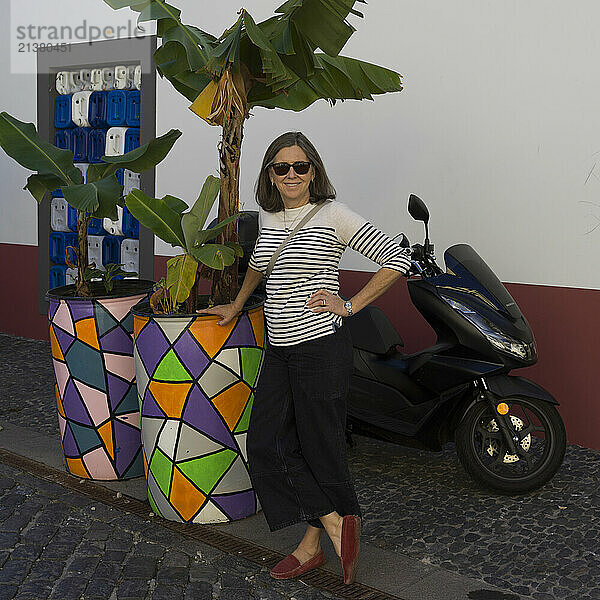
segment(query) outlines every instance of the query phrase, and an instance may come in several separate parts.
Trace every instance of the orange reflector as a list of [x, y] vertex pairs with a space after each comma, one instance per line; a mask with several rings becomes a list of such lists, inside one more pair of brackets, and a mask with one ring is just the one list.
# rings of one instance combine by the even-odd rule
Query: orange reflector
[[501, 403], [497, 405], [497, 412], [500, 414], [504, 415], [508, 413], [509, 409], [508, 405], [505, 403]]

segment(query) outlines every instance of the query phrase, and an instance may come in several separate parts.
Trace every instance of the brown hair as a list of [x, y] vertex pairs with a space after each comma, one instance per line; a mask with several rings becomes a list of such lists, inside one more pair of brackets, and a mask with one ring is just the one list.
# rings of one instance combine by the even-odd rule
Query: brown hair
[[314, 179], [309, 185], [310, 203], [317, 203], [326, 199], [332, 199], [336, 197], [336, 192], [328, 177], [322, 160], [316, 149], [306, 136], [300, 132], [287, 132], [276, 138], [269, 146], [266, 151], [255, 187], [255, 196], [258, 205], [268, 212], [278, 212], [285, 208], [279, 192], [269, 177], [268, 168], [279, 151], [283, 148], [297, 146], [302, 149], [313, 166], [315, 173]]

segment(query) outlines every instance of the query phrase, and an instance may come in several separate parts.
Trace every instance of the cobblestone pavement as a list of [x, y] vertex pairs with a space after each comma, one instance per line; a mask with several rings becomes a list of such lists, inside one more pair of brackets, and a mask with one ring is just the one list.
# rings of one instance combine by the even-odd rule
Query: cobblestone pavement
[[238, 600], [250, 598], [269, 600], [323, 600], [336, 597], [312, 588], [298, 581], [276, 581], [271, 578], [266, 568], [189, 539], [162, 527], [151, 519], [127, 514], [57, 485], [34, 477], [0, 463], [0, 600], [73, 600], [77, 599], [144, 600]]
[[[523, 496], [500, 496], [481, 489], [466, 475], [459, 463], [451, 443], [439, 454], [410, 449], [354, 435], [357, 445], [349, 450], [349, 461], [364, 516], [363, 539], [370, 543], [469, 577], [540, 600], [600, 600], [600, 452], [573, 446], [568, 447], [564, 464], [552, 481], [540, 490]], [[0, 355], [5, 366], [0, 375], [0, 387], [4, 392], [4, 401], [0, 409], [0, 419], [55, 435], [57, 430], [53, 393], [53, 374], [47, 343], [0, 335]]]

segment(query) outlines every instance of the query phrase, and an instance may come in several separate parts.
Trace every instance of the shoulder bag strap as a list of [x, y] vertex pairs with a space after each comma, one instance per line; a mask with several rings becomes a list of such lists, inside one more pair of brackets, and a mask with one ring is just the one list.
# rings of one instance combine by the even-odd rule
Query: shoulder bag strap
[[294, 229], [289, 234], [283, 241], [272, 256], [265, 272], [265, 278], [269, 277], [276, 261], [283, 248], [302, 226], [307, 222], [326, 204], [330, 203], [332, 200], [326, 200], [313, 207], [313, 209], [307, 213]]

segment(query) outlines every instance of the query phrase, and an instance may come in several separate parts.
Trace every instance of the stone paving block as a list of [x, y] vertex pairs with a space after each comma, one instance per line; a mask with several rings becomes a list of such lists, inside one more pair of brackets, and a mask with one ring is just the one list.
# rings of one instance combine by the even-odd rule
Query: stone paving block
[[39, 581], [43, 582], [50, 581], [54, 582], [60, 577], [64, 570], [66, 558], [70, 555], [63, 555], [63, 560], [52, 560], [50, 559], [46, 560], [42, 559], [35, 562], [31, 568], [27, 577], [27, 581]]
[[148, 528], [150, 524], [139, 517], [135, 515], [119, 513], [111, 522], [111, 525], [129, 531], [143, 531]]
[[45, 547], [42, 552], [40, 557], [42, 560], [53, 559], [59, 559], [67, 557], [74, 551], [78, 544], [78, 540], [75, 539], [70, 542], [61, 541], [57, 543], [53, 539], [50, 544]]
[[94, 574], [94, 578], [107, 579], [116, 580], [122, 568], [122, 564], [119, 562], [109, 562], [102, 558], [95, 570]]
[[62, 525], [60, 528], [52, 538], [52, 543], [59, 545], [66, 545], [78, 544], [83, 537], [86, 531], [86, 527], [76, 527], [72, 525]]
[[94, 540], [83, 540], [77, 547], [77, 553], [81, 555], [90, 556], [97, 556], [102, 557], [105, 553], [105, 543], [100, 541]]
[[78, 600], [84, 591], [88, 583], [87, 580], [80, 577], [70, 576], [61, 578], [56, 584], [50, 596], [51, 600]]
[[112, 535], [113, 529], [110, 524], [97, 521], [94, 521], [89, 529], [85, 534], [85, 539], [91, 540], [106, 541]]
[[6, 531], [7, 532], [0, 531], [0, 548], [9, 548], [13, 546], [18, 543], [19, 539], [19, 534], [14, 532], [10, 532]]
[[11, 557], [13, 560], [20, 559], [29, 560], [33, 561], [37, 559], [41, 553], [42, 550], [39, 546], [28, 543], [24, 544], [19, 544], [13, 549], [11, 553]]
[[21, 585], [15, 598], [21, 598], [31, 600], [44, 600], [50, 596], [54, 582], [53, 580], [48, 581], [30, 582], [28, 581]]
[[189, 578], [188, 569], [183, 567], [162, 567], [158, 570], [156, 579], [159, 585], [178, 585], [182, 587], [186, 587]]
[[185, 591], [185, 595], [184, 600], [212, 600], [212, 591], [213, 585], [204, 581], [192, 581], [188, 586]]
[[14, 479], [8, 477], [0, 474], [0, 493], [1, 493], [10, 489], [15, 485]]
[[323, 600], [325, 597], [320, 591], [313, 588], [305, 588], [304, 590], [300, 590], [294, 591], [292, 596], [297, 600]]
[[180, 550], [189, 554], [195, 557], [206, 561], [211, 562], [225, 555], [224, 552], [208, 545], [195, 540], [185, 539], [178, 546]]
[[68, 575], [75, 574], [84, 578], [89, 578], [96, 568], [100, 561], [100, 557], [80, 556], [76, 555], [65, 568], [65, 573]]
[[106, 540], [106, 544], [105, 546], [106, 550], [113, 550], [124, 551], [129, 552], [133, 546], [133, 542], [131, 538], [129, 539], [121, 537], [111, 537]]
[[[144, 600], [149, 588], [148, 580], [136, 579], [125, 579], [119, 586], [117, 590], [117, 596], [118, 600]], [[176, 599], [176, 596], [172, 597]]]
[[132, 556], [124, 563], [122, 572], [124, 578], [141, 578], [147, 580], [154, 578], [157, 572], [157, 560], [150, 557], [140, 557]]
[[116, 578], [104, 578], [95, 575], [89, 582], [84, 593], [84, 598], [95, 599], [101, 599], [105, 600], [110, 598], [113, 590], [116, 586]]
[[160, 526], [158, 522], [154, 522], [155, 527], [147, 531], [144, 536], [144, 540], [147, 542], [153, 542], [168, 546], [175, 545], [180, 542], [181, 536], [174, 532]]
[[161, 567], [188, 567], [190, 562], [190, 557], [184, 553], [177, 551], [167, 551], [162, 558]]
[[66, 504], [73, 507], [80, 507], [80, 508], [92, 505], [93, 501], [86, 496], [75, 494], [69, 491], [66, 491], [56, 498]]
[[234, 571], [245, 576], [251, 574], [259, 572], [261, 567], [254, 563], [242, 557], [234, 555], [224, 554], [212, 562], [215, 566], [222, 570], [229, 570]]
[[247, 592], [242, 591], [238, 589], [223, 589], [220, 593], [219, 600], [249, 600], [254, 599], [254, 596]]
[[2, 567], [2, 582], [6, 584], [19, 585], [26, 577], [30, 570], [33, 563], [29, 560], [17, 560], [9, 558]]
[[192, 582], [207, 582], [212, 584], [218, 580], [218, 572], [216, 568], [212, 566], [206, 564], [196, 563], [192, 563], [189, 569], [189, 577]]
[[521, 596], [492, 588], [481, 582], [467, 580], [459, 576], [437, 569], [418, 582], [402, 590], [402, 596], [406, 600], [521, 600]]
[[56, 502], [51, 503], [42, 509], [36, 516], [36, 523], [41, 523], [58, 524], [62, 522], [64, 518], [66, 518], [71, 508], [61, 502]]
[[2, 521], [0, 526], [2, 531], [7, 532], [19, 532], [23, 529], [31, 522], [32, 516], [24, 514], [16, 512], [6, 519]]
[[[158, 583], [152, 594], [151, 599], [154, 600], [171, 600], [178, 599], [184, 597], [185, 591], [185, 587], [182, 585], [175, 585]], [[238, 598], [238, 600], [243, 600], [239, 598]]]
[[45, 546], [52, 538], [54, 536], [58, 529], [57, 527], [48, 525], [34, 525], [28, 529], [21, 531], [20, 538], [22, 542], [33, 544], [41, 546]]
[[6, 584], [0, 582], [0, 600], [12, 600], [17, 592], [19, 588], [15, 585]]
[[[287, 596], [273, 590], [265, 589], [253, 589], [253, 597], [257, 600], [287, 600]], [[301, 600], [297, 596], [293, 596], [298, 600]]]
[[94, 520], [94, 522], [99, 522], [103, 524], [108, 524], [114, 519], [120, 516], [121, 512], [119, 510], [96, 501], [82, 509], [82, 514]]
[[143, 541], [135, 545], [133, 552], [134, 555], [139, 556], [144, 556], [158, 558], [162, 557], [165, 553], [166, 550], [164, 546], [156, 543], [151, 543]]
[[226, 572], [221, 574], [221, 580], [220, 580], [222, 589], [233, 588], [244, 590], [248, 590], [250, 587], [249, 582], [245, 580], [242, 576]]

